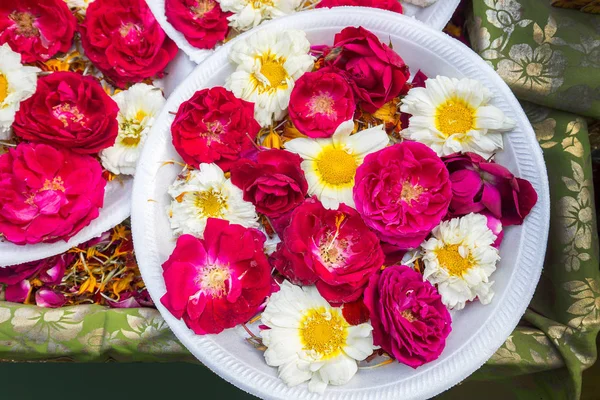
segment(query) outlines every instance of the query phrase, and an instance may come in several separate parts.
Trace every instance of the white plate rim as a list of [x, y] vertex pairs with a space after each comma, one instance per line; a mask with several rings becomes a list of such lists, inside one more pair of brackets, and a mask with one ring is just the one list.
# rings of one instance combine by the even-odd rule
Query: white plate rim
[[[375, 392], [362, 390], [346, 391], [341, 387], [326, 391], [324, 396], [317, 396], [297, 387], [289, 388], [281, 381], [252, 369], [215, 345], [215, 341], [211, 335], [199, 337], [168, 312], [160, 302], [164, 289], [162, 272], [148, 223], [153, 217], [153, 209], [144, 197], [151, 189], [157, 166], [149, 161], [153, 142], [165, 141], [160, 131], [169, 127], [167, 114], [180, 99], [188, 99], [183, 93], [190, 90], [190, 84], [194, 79], [200, 81], [204, 70], [209, 70], [223, 61], [217, 57], [210, 58], [197, 68], [175, 90], [153, 128], [142, 154], [134, 184], [132, 219], [133, 240], [136, 248], [143, 246], [144, 250], [136, 252], [142, 276], [157, 307], [177, 337], [196, 357], [224, 379], [245, 391], [267, 399], [297, 398], [324, 399], [419, 399], [432, 397], [460, 382], [484, 364], [503, 343], [518, 323], [533, 295], [542, 270], [549, 227], [549, 191], [547, 174], [541, 149], [537, 143], [534, 132], [517, 100], [504, 82], [478, 55], [459, 42], [411, 18], [376, 9], [354, 8], [340, 12], [336, 10], [313, 10], [281, 18], [255, 28], [254, 32], [265, 29], [288, 28], [302, 29], [300, 20], [317, 21], [328, 26], [342, 26], [364, 24], [368, 17], [378, 20], [378, 29], [391, 31], [398, 26], [408, 30], [401, 35], [421, 45], [432, 46], [436, 43], [443, 43], [444, 47], [438, 51], [457, 65], [470, 77], [483, 76], [494, 84], [500, 108], [512, 108], [517, 122], [527, 135], [510, 139], [520, 158], [531, 158], [529, 162], [519, 164], [520, 176], [532, 180], [540, 199], [523, 225], [530, 238], [520, 244], [520, 262], [528, 267], [519, 267], [510, 279], [513, 284], [499, 298], [506, 306], [496, 318], [485, 320], [473, 340], [456, 351], [454, 357], [447, 359], [428, 375], [421, 374], [422, 379], [413, 379], [408, 382], [392, 382]], [[226, 52], [237, 39], [223, 45], [222, 52]], [[426, 38], [416, 37], [424, 33]], [[239, 36], [246, 37], [250, 32]]]
[[[179, 48], [185, 52], [192, 61], [199, 64], [217, 49], [200, 49], [190, 44], [183, 34], [173, 27], [167, 20], [165, 13], [165, 0], [146, 0], [147, 4], [162, 28], [166, 32], [167, 36], [171, 38]], [[439, 0], [434, 4], [429, 7], [436, 7], [436, 12], [426, 18], [423, 22], [435, 29], [442, 30], [450, 19], [461, 1], [459, 0]], [[353, 7], [338, 7], [341, 8], [355, 8]], [[216, 48], [220, 47], [219, 44]]]

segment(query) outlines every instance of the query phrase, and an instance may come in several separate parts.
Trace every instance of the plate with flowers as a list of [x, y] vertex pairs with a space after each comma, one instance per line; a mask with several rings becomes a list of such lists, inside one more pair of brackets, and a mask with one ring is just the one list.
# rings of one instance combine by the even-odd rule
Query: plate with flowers
[[533, 132], [519, 104], [503, 81], [474, 53], [459, 42], [408, 17], [374, 9], [312, 10], [275, 20], [228, 42], [202, 63], [172, 94], [148, 138], [134, 183], [132, 229], [138, 263], [150, 293], [169, 326], [195, 356], [227, 381], [261, 398], [362, 399], [427, 399], [460, 382], [484, 363], [507, 338], [530, 302], [542, 269], [549, 221], [549, 194], [545, 164]]
[[143, 1], [98, 0], [93, 2], [50, 0], [42, 2], [31, 0], [17, 0], [0, 4], [0, 254], [0, 266], [20, 264], [56, 255], [100, 235], [129, 216], [133, 176], [140, 152], [152, 123], [165, 102], [159, 80], [167, 64], [176, 55], [177, 47], [165, 34]]
[[461, 0], [284, 0], [266, 1], [260, 0], [251, 2], [244, 0], [146, 0], [152, 11], [166, 32], [189, 57], [193, 61], [200, 64], [214, 49], [238, 35], [255, 27], [265, 21], [311, 9], [356, 6], [376, 8], [413, 17], [440, 31], [450, 19]]

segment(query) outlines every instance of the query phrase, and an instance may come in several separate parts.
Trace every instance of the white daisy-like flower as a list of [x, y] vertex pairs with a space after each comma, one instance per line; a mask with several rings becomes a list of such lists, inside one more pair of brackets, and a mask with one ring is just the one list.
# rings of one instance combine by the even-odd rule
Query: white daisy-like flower
[[170, 221], [171, 227], [176, 235], [189, 234], [202, 238], [208, 218], [219, 218], [249, 228], [259, 228], [258, 218], [253, 204], [243, 200], [243, 192], [226, 178], [223, 171], [215, 164], [204, 164], [199, 165], [199, 170], [184, 171], [167, 191], [173, 199], [167, 210]]
[[382, 125], [374, 127], [352, 134], [354, 127], [354, 121], [350, 120], [340, 124], [331, 138], [298, 138], [288, 141], [285, 145], [286, 150], [299, 155], [304, 159], [301, 165], [309, 185], [308, 194], [317, 196], [325, 208], [336, 209], [342, 203], [354, 208], [353, 190], [356, 171], [367, 155], [385, 148], [389, 142], [389, 138]]
[[94, 0], [64, 0], [67, 5], [71, 10], [75, 10], [79, 15], [85, 16], [86, 14], [87, 9], [89, 6]]
[[496, 265], [500, 258], [498, 249], [493, 246], [497, 236], [487, 227], [487, 218], [480, 214], [471, 213], [465, 216], [441, 222], [432, 232], [432, 237], [424, 242], [421, 246], [424, 253], [423, 259], [425, 267], [424, 272], [424, 279], [437, 286], [443, 302], [448, 308], [458, 310], [462, 309], [467, 301], [473, 301], [476, 297], [484, 304], [489, 304], [494, 294], [492, 289], [493, 281], [488, 280], [496, 269]]
[[256, 0], [252, 1], [244, 0], [218, 0], [222, 10], [233, 14], [228, 17], [229, 26], [239, 31], [246, 31], [259, 25], [262, 21], [294, 13], [301, 3], [301, 0]]
[[267, 348], [264, 354], [267, 364], [278, 368], [280, 377], [289, 387], [308, 381], [308, 391], [323, 393], [328, 384], [335, 385], [344, 385], [354, 376], [358, 369], [357, 360], [361, 361], [368, 357], [377, 347], [373, 346], [372, 327], [368, 322], [354, 326], [348, 324], [342, 314], [341, 308], [333, 307], [324, 299], [313, 286], [298, 287], [284, 280], [280, 290], [271, 296], [261, 317], [262, 323], [270, 328], [261, 331], [262, 342]]
[[103, 166], [112, 173], [117, 174], [134, 175], [138, 159], [148, 134], [155, 120], [165, 103], [165, 99], [160, 89], [143, 83], [132, 85], [128, 90], [120, 92], [112, 97], [119, 107], [118, 119], [119, 125], [119, 131], [114, 145], [101, 151], [100, 156]]
[[0, 47], [0, 140], [5, 140], [10, 138], [12, 130], [11, 127], [14, 121], [15, 114], [19, 110], [21, 102], [29, 98], [35, 93], [37, 85], [37, 73], [41, 71], [39, 68], [21, 65], [21, 55], [11, 50], [8, 44], [5, 44]]
[[503, 148], [503, 140], [501, 132], [505, 132], [514, 128], [515, 122], [504, 114], [500, 109], [490, 104], [493, 93], [478, 81], [465, 78], [460, 80], [441, 76], [426, 81], [426, 88], [412, 88], [402, 100], [401, 111], [412, 115], [409, 120], [409, 126], [400, 133], [403, 137], [426, 144], [434, 150], [440, 156], [448, 155], [457, 152], [474, 152], [486, 158], [491, 157], [495, 151]]
[[230, 52], [230, 60], [237, 65], [236, 71], [227, 79], [226, 88], [230, 90], [238, 97], [255, 104], [255, 118], [261, 126], [266, 127], [286, 116], [291, 93], [295, 82], [301, 75], [313, 68], [314, 58], [309, 54], [310, 44], [303, 31], [295, 30], [277, 32], [260, 31], [237, 43], [232, 48]]
[[417, 249], [408, 250], [403, 256], [400, 262], [401, 265], [407, 266], [413, 268], [411, 269], [415, 269], [415, 264], [418, 259], [422, 258], [423, 254], [421, 249], [417, 247]]

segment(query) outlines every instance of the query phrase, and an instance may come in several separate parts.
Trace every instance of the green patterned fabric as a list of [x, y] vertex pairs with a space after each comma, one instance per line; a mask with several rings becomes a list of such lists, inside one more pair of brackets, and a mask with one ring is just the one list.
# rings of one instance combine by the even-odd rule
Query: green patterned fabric
[[[531, 0], [474, 0], [469, 26], [470, 39], [475, 49], [505, 80], [521, 100], [535, 131], [547, 164], [551, 193], [551, 215], [550, 236], [543, 274], [531, 305], [518, 326], [504, 344], [485, 365], [463, 383], [442, 395], [439, 399], [478, 398], [484, 392], [487, 399], [576, 399], [580, 397], [582, 371], [596, 361], [596, 336], [600, 328], [600, 283], [598, 239], [586, 116], [600, 118], [600, 18], [577, 11], [552, 8], [549, 1]], [[98, 306], [79, 306], [52, 310], [0, 302], [0, 359], [12, 360], [141, 361], [191, 361], [195, 360], [175, 338], [155, 309], [109, 309]]]

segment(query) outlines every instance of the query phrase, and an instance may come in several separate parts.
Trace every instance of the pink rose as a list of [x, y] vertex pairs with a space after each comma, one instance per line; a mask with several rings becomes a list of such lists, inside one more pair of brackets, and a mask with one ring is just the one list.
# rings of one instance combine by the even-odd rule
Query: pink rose
[[405, 141], [366, 156], [364, 163], [357, 170], [353, 194], [356, 208], [368, 226], [375, 231], [382, 241], [389, 243], [401, 250], [418, 247], [434, 227], [438, 225], [447, 212], [451, 197], [451, 187], [448, 173], [444, 164], [434, 151], [425, 145], [417, 142]]
[[334, 47], [326, 57], [325, 65], [337, 68], [344, 72], [349, 81], [353, 86], [357, 100], [365, 111], [372, 113], [409, 88], [406, 84], [410, 74], [408, 68], [401, 57], [388, 46], [380, 42], [378, 38], [371, 32], [361, 27], [347, 27], [335, 36]]
[[224, 220], [209, 218], [202, 240], [190, 235], [183, 235], [178, 238], [175, 250], [163, 265], [166, 293], [161, 299], [162, 304], [178, 319], [183, 319], [187, 326], [197, 334], [219, 333], [224, 330], [246, 322], [255, 315], [276, 286], [271, 276], [271, 268], [264, 253], [265, 236], [259, 231], [232, 224]]
[[312, 138], [322, 138], [331, 137], [337, 128], [342, 122], [352, 119], [356, 106], [351, 88], [344, 78], [335, 73], [321, 70], [314, 72], [308, 72], [302, 75], [296, 82], [291, 94], [289, 109], [290, 118], [296, 128], [302, 133]]
[[57, 308], [61, 307], [67, 303], [67, 299], [64, 294], [60, 292], [49, 287], [44, 286], [37, 290], [35, 294], [35, 301], [37, 306], [48, 308]]
[[315, 8], [329, 8], [341, 6], [355, 6], [375, 8], [382, 9], [402, 14], [403, 10], [402, 6], [398, 0], [322, 0], [318, 2]]
[[415, 368], [438, 358], [445, 346], [446, 339], [451, 331], [451, 317], [447, 309], [441, 301], [441, 297], [433, 285], [427, 281], [423, 281], [422, 275], [408, 267], [395, 265], [384, 269], [381, 273], [373, 274], [365, 291], [364, 302], [370, 313], [374, 344], [379, 346], [399, 361], [411, 367]]
[[70, 50], [77, 22], [75, 18], [63, 0], [1, 0], [0, 5], [0, 45], [8, 43], [12, 50], [21, 54], [23, 63], [45, 62], [60, 52], [66, 53]]
[[103, 204], [106, 181], [102, 175], [102, 169], [98, 161], [91, 156], [78, 154], [66, 149], [56, 149], [46, 144], [22, 143], [0, 156], [0, 232], [8, 241], [18, 244], [26, 244], [44, 242], [55, 242], [62, 239], [66, 241], [86, 226], [99, 215], [99, 209]]
[[148, 78], [161, 77], [166, 66], [177, 55], [177, 46], [165, 34], [144, 0], [96, 0], [89, 4], [84, 22], [79, 26], [82, 45], [86, 55], [102, 73], [118, 87], [123, 88], [130, 83], [140, 82]]
[[293, 211], [289, 226], [284, 230], [283, 241], [271, 259], [274, 267], [294, 284], [315, 284], [321, 295], [332, 304], [337, 304], [355, 301], [361, 296], [370, 276], [382, 266], [384, 257], [376, 235], [369, 230], [355, 210], [342, 203], [337, 210], [326, 210], [316, 198], [307, 200]]
[[279, 217], [289, 212], [304, 201], [308, 189], [308, 185], [300, 165], [302, 160], [298, 155], [282, 150], [273, 149], [264, 151], [258, 153], [256, 162], [246, 159], [242, 159], [233, 164], [231, 168], [231, 179], [232, 183], [242, 189], [245, 200], [255, 205], [257, 211], [269, 217]]
[[193, 46], [202, 49], [213, 49], [217, 44], [225, 39], [229, 31], [229, 22], [227, 18], [232, 14], [223, 11], [216, 0], [165, 0], [165, 14], [169, 22], [176, 29], [183, 34], [187, 41]]
[[450, 173], [450, 179], [452, 183], [452, 198], [449, 209], [449, 217], [461, 216], [473, 212], [477, 213], [486, 210], [501, 221], [502, 225], [506, 226], [522, 224], [524, 219], [529, 213], [537, 201], [537, 194], [528, 180], [517, 178], [506, 168], [492, 161], [488, 161], [474, 153], [456, 153], [442, 158]]

